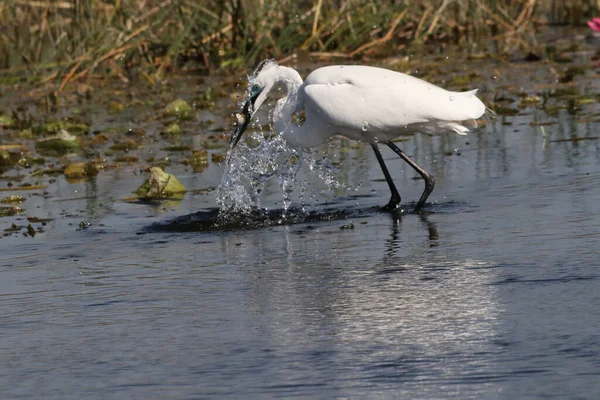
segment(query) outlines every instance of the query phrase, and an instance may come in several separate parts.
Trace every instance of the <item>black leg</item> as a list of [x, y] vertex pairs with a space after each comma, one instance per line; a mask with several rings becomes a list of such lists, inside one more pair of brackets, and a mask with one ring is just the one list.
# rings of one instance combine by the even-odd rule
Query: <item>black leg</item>
[[400, 202], [401, 202], [401, 198], [399, 193], [384, 162], [383, 158], [378, 147], [376, 143], [371, 143], [372, 147], [386, 179], [391, 191], [391, 198], [388, 204], [383, 208], [388, 209], [395, 209]]
[[430, 194], [433, 190], [435, 185], [435, 178], [425, 170], [422, 168], [392, 142], [388, 140], [385, 144], [389, 147], [396, 153], [414, 169], [422, 176], [425, 181], [425, 188], [415, 208], [415, 212], [421, 209]]

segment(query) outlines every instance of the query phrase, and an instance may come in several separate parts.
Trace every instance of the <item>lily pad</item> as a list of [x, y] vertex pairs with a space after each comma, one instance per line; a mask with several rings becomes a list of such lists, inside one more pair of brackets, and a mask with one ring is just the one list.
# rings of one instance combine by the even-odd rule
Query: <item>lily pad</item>
[[161, 132], [162, 135], [168, 135], [177, 136], [182, 134], [182, 129], [177, 123], [173, 123], [169, 125], [164, 132]]
[[0, 217], [4, 217], [17, 215], [25, 211], [21, 208], [15, 205], [14, 205], [10, 207], [0, 207]]
[[188, 191], [181, 182], [174, 176], [167, 173], [158, 167], [152, 167], [150, 170], [150, 176], [134, 193], [143, 198], [159, 199], [168, 198], [182, 198], [184, 193]]
[[33, 139], [34, 137], [33, 131], [30, 129], [27, 129], [20, 131], [18, 135], [20, 139]]
[[25, 200], [24, 196], [20, 195], [12, 195], [4, 198], [0, 201], [0, 203], [7, 204], [19, 204], [25, 201]]
[[116, 101], [111, 101], [108, 106], [109, 113], [113, 114], [117, 114], [125, 110], [126, 108], [127, 107], [123, 104]]
[[45, 163], [45, 159], [40, 157], [23, 156], [18, 160], [18, 164], [23, 167], [25, 168], [29, 168], [34, 165], [42, 165]]
[[174, 116], [181, 120], [188, 120], [193, 118], [193, 109], [185, 100], [181, 99], [177, 99], [168, 104], [165, 108], [164, 113], [169, 116]]
[[57, 135], [44, 139], [43, 139], [36, 143], [36, 150], [42, 154], [55, 155], [63, 155], [72, 152], [77, 151], [80, 147], [75, 136], [69, 134], [66, 130], [62, 129]]
[[519, 103], [519, 108], [524, 108], [530, 106], [536, 106], [541, 104], [542, 100], [539, 96], [525, 96]]
[[164, 151], [171, 152], [179, 152], [179, 153], [190, 150], [191, 148], [190, 146], [186, 145], [174, 145], [172, 146], [168, 146], [163, 149]]
[[71, 164], [65, 169], [64, 173], [67, 178], [75, 179], [80, 178], [92, 177], [97, 175], [100, 169], [98, 164], [93, 162], [76, 162]]
[[39, 128], [43, 134], [54, 134], [58, 133], [62, 130], [66, 131], [73, 135], [79, 136], [83, 134], [87, 134], [89, 130], [89, 126], [87, 124], [78, 122], [70, 121], [47, 121]]
[[132, 155], [121, 155], [115, 158], [115, 160], [116, 162], [121, 163], [126, 163], [131, 164], [135, 163], [139, 161], [139, 157]]
[[201, 172], [208, 167], [208, 153], [205, 149], [201, 149], [193, 152], [191, 157], [188, 161], [191, 166], [195, 172]]
[[136, 142], [132, 140], [128, 140], [124, 141], [120, 141], [116, 142], [113, 146], [110, 147], [110, 150], [115, 151], [127, 151], [138, 148], [139, 144]]
[[3, 167], [12, 166], [15, 162], [15, 161], [11, 156], [9, 152], [5, 150], [0, 150], [0, 167], [5, 166]]
[[14, 120], [11, 115], [5, 114], [0, 114], [0, 126], [2, 127], [6, 127], [10, 126], [14, 124]]
[[499, 115], [504, 116], [513, 116], [518, 114], [519, 110], [515, 108], [509, 107], [501, 106], [497, 104], [490, 104], [490, 108]]
[[557, 88], [549, 92], [548, 95], [550, 97], [567, 97], [578, 96], [579, 92], [577, 88], [573, 87], [560, 87], [562, 88]]

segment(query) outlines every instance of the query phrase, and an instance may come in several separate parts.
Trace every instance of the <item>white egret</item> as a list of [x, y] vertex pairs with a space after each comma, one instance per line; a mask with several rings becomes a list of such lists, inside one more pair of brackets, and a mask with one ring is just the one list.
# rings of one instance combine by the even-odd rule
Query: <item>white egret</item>
[[[293, 146], [312, 147], [319, 145], [334, 135], [342, 135], [351, 139], [371, 144], [391, 191], [391, 198], [385, 208], [394, 209], [400, 203], [401, 198], [378, 147], [379, 143], [386, 144], [425, 179], [425, 188], [415, 208], [419, 211], [434, 188], [435, 179], [392, 142], [394, 138], [402, 134], [417, 132], [429, 134], [457, 133], [464, 136], [470, 128], [478, 126], [475, 120], [485, 113], [486, 107], [476, 96], [477, 89], [465, 92], [449, 91], [409, 75], [377, 67], [345, 65], [321, 67], [310, 73], [304, 82], [296, 70], [279, 65], [273, 60], [265, 60], [259, 64], [250, 82], [249, 96], [244, 104], [231, 138], [233, 148], [238, 142], [254, 114], [261, 106], [275, 87], [283, 86], [287, 94], [284, 98], [278, 100], [273, 113], [273, 120], [276, 132], [282, 134], [286, 141]], [[293, 119], [293, 115], [297, 116], [304, 111], [305, 120]]]

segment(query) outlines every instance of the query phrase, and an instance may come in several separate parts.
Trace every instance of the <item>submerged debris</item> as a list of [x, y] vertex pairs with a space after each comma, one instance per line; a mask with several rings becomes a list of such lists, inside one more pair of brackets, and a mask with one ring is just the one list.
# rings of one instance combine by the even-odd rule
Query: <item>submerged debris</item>
[[214, 153], [212, 154], [211, 155], [211, 161], [214, 163], [219, 164], [225, 161], [227, 155], [218, 153]]
[[26, 228], [27, 230], [27, 234], [28, 234], [32, 237], [34, 237], [36, 233], [36, 231], [32, 226], [30, 223]]

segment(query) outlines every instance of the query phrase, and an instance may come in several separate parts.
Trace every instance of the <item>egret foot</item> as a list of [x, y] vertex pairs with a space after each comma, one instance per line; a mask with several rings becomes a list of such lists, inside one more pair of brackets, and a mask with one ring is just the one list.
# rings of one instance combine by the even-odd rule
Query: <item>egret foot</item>
[[418, 172], [425, 181], [425, 188], [416, 206], [415, 207], [414, 211], [419, 211], [423, 206], [428, 197], [433, 190], [435, 186], [435, 178], [429, 173], [421, 167], [392, 142], [390, 141], [386, 142], [386, 144], [389, 147], [397, 154], [406, 162], [416, 171]]
[[420, 211], [421, 209], [425, 204], [425, 202], [430, 194], [433, 190], [435, 186], [435, 177], [430, 174], [424, 170], [423, 169], [424, 174], [423, 177], [425, 181], [425, 188], [416, 206], [414, 211]]
[[383, 211], [392, 211], [397, 209], [400, 204], [400, 198], [398, 197], [397, 199], [393, 198], [384, 206], [380, 209]]
[[376, 143], [372, 143], [371, 145], [389, 186], [391, 192], [391, 196], [390, 200], [387, 205], [382, 208], [384, 210], [393, 210], [397, 208], [401, 201], [401, 197], [393, 181], [381, 154], [379, 149]]

